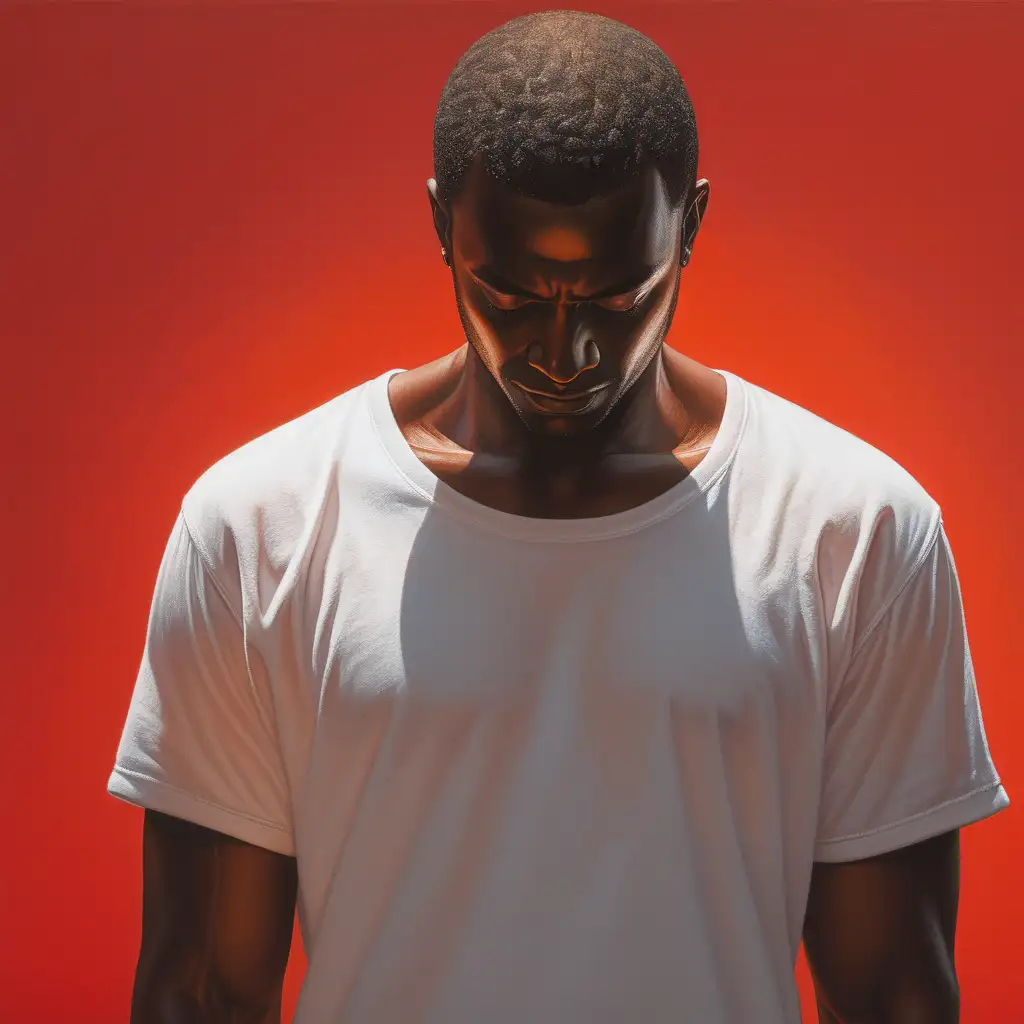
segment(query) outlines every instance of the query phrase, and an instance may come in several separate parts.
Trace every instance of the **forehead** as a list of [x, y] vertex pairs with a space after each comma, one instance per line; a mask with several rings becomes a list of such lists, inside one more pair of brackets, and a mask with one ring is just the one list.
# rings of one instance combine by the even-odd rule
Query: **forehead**
[[660, 263], [672, 254], [682, 214], [670, 206], [663, 177], [655, 168], [648, 168], [611, 193], [574, 205], [555, 204], [524, 196], [507, 187], [474, 164], [452, 206], [454, 242], [465, 260], [492, 265], [559, 265], [621, 267]]

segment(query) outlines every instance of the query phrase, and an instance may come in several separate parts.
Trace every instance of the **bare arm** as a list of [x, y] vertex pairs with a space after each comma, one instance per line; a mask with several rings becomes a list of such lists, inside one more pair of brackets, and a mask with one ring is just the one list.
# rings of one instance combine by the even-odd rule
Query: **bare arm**
[[274, 853], [192, 824], [146, 810], [143, 845], [143, 921], [141, 946], [132, 1000], [131, 1024], [279, 1024], [282, 985], [291, 943], [297, 885], [296, 860]]
[[954, 941], [959, 893], [959, 832], [953, 831], [907, 848], [860, 861], [840, 864], [815, 863], [804, 930], [805, 949], [814, 980], [821, 1024], [956, 1024], [959, 1020], [959, 992], [954, 963]]

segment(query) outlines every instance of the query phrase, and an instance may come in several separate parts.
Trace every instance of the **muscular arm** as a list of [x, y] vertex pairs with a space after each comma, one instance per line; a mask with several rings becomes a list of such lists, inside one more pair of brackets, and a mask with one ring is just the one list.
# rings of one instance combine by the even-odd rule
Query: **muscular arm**
[[856, 862], [837, 864], [818, 863], [814, 867], [804, 932], [805, 949], [815, 985], [821, 1024], [956, 1024], [959, 1019], [959, 992], [954, 963], [954, 943], [959, 891], [959, 834], [954, 831], [894, 852]]
[[156, 812], [146, 811], [143, 844], [143, 929], [132, 1001], [131, 1024], [279, 1024], [282, 984], [291, 943], [297, 884], [295, 860]]

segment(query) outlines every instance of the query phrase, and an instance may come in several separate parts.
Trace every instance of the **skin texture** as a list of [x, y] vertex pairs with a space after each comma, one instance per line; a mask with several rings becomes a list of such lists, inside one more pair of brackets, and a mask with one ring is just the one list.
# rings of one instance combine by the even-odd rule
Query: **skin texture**
[[[691, 471], [715, 436], [725, 404], [725, 384], [721, 376], [663, 345], [676, 304], [682, 267], [688, 259], [709, 197], [708, 182], [697, 183], [686, 207], [671, 208], [660, 173], [651, 168], [612, 194], [572, 206], [550, 204], [514, 193], [474, 166], [451, 207], [439, 201], [434, 180], [427, 183], [435, 229], [449, 259], [455, 298], [468, 343], [438, 361], [392, 378], [390, 396], [398, 424], [421, 459], [447, 483], [484, 504], [518, 514], [552, 518], [603, 515], [649, 501]], [[535, 410], [521, 387], [553, 394], [604, 387], [592, 409], [573, 417]]]
[[130, 1024], [268, 1024], [280, 1021], [282, 984], [291, 941], [295, 910], [297, 873], [295, 859], [267, 851], [213, 831], [146, 810], [143, 840], [143, 935], [132, 1000]]
[[[467, 343], [437, 360], [392, 377], [389, 395], [398, 424], [418, 457], [446, 483], [484, 505], [542, 519], [607, 515], [651, 500], [693, 470], [715, 437], [726, 402], [723, 377], [664, 344], [684, 271], [708, 203], [709, 184], [699, 181], [679, 208], [670, 208], [657, 170], [641, 174], [611, 195], [574, 206], [557, 206], [513, 193], [476, 167], [451, 205], [439, 201], [435, 182], [427, 182], [432, 218], [449, 270]], [[143, 938], [133, 1002], [132, 1024], [277, 1021], [295, 907], [296, 861], [147, 811], [145, 832]], [[958, 1020], [960, 1003], [952, 954], [959, 884], [958, 836], [955, 832], [895, 853], [849, 864], [817, 864], [813, 871], [804, 936], [818, 996], [820, 1019], [828, 1024], [947, 1024]], [[605, 385], [591, 408], [577, 416], [535, 408], [521, 386], [551, 394]]]
[[951, 1024], [959, 1020], [959, 993], [954, 962], [954, 946], [959, 886], [959, 834], [956, 830], [907, 848], [873, 858], [845, 864], [815, 864], [804, 928], [805, 948], [815, 982], [822, 1024], [876, 1024]]

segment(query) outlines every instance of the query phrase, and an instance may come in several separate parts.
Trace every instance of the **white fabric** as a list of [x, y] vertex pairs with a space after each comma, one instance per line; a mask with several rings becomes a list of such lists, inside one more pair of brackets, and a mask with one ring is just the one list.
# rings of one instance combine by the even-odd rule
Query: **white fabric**
[[682, 1024], [792, 1024], [800, 1019], [794, 969], [813, 860], [843, 861], [877, 854], [983, 818], [1009, 804], [986, 747], [956, 577], [938, 506], [897, 463], [837, 427], [729, 373], [725, 420], [708, 456], [688, 479], [636, 510], [589, 520], [531, 520], [484, 508], [438, 481], [405, 444], [386, 397], [392, 370], [242, 447], [207, 471], [186, 495], [160, 567], [145, 651], [109, 792], [299, 859], [299, 918], [309, 962], [296, 1024], [673, 1021]]

